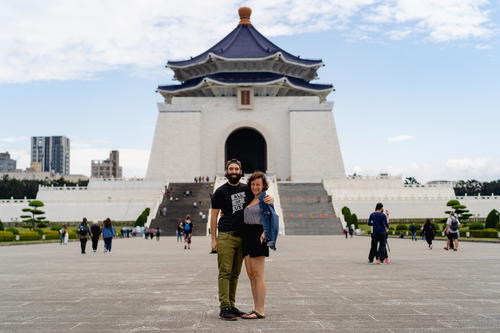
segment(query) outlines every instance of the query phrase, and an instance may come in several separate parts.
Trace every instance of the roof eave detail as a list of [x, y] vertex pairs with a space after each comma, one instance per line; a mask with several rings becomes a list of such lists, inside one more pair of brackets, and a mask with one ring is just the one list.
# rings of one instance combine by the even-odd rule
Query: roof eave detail
[[167, 95], [171, 96], [185, 92], [198, 89], [205, 85], [217, 84], [224, 86], [260, 86], [276, 84], [281, 84], [286, 85], [292, 88], [309, 92], [318, 95], [323, 102], [326, 98], [326, 96], [335, 88], [331, 87], [326, 89], [317, 90], [295, 85], [286, 78], [280, 78], [275, 80], [263, 82], [245, 82], [231, 83], [223, 82], [209, 78], [206, 78], [202, 80], [195, 86], [190, 87], [173, 91], [165, 90], [158, 88], [156, 92], [160, 92], [163, 96]]
[[263, 61], [268, 60], [274, 58], [278, 58], [285, 62], [285, 63], [292, 64], [308, 68], [312, 68], [316, 67], [318, 68], [324, 66], [324, 62], [322, 61], [309, 65], [298, 62], [288, 60], [283, 54], [282, 52], [277, 52], [270, 55], [266, 57], [256, 58], [229, 58], [221, 56], [211, 52], [209, 52], [205, 58], [200, 61], [195, 63], [182, 66], [167, 63], [167, 67], [171, 68], [173, 70], [178, 69], [182, 69], [194, 66], [195, 65], [199, 65], [203, 64], [207, 62], [213, 58], [225, 61]]

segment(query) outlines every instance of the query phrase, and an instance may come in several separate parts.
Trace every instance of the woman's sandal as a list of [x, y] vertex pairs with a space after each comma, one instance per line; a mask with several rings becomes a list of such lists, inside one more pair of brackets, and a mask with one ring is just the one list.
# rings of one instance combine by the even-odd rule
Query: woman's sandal
[[265, 316], [258, 313], [259, 312], [253, 311], [249, 313], [241, 316], [242, 319], [265, 319]]

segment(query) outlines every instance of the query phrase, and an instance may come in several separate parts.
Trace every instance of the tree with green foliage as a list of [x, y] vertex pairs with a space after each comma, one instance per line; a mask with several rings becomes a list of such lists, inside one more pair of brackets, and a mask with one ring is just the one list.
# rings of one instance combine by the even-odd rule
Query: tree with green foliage
[[136, 221], [134, 225], [135, 226], [144, 226], [144, 225], [147, 221], [147, 219], [150, 213], [150, 208], [146, 208], [139, 216]]
[[351, 215], [351, 213], [350, 209], [348, 207], [344, 206], [341, 210], [341, 212], [344, 218], [344, 220], [346, 223], [346, 225], [349, 225], [352, 213]]
[[485, 225], [487, 229], [488, 228], [496, 228], [496, 227], [500, 220], [500, 214], [496, 209], [492, 209], [487, 216]]
[[357, 228], [358, 230], [358, 219], [356, 214], [352, 214], [350, 217], [348, 225], [354, 225], [356, 230]]
[[1, 221], [0, 219], [0, 231], [4, 231], [4, 226], [2, 222]]
[[88, 180], [81, 180], [77, 182], [73, 182], [66, 180], [62, 177], [58, 179], [50, 180], [47, 179], [43, 180], [21, 180], [10, 178], [7, 174], [0, 179], [0, 199], [21, 198], [25, 197], [29, 199], [36, 198], [37, 193], [40, 185], [47, 186], [77, 186], [88, 186]]
[[406, 177], [404, 181], [404, 184], [407, 185], [419, 185], [420, 183], [416, 178], [412, 177]]
[[35, 228], [35, 224], [41, 222], [45, 220], [45, 216], [40, 216], [46, 213], [38, 208], [45, 206], [44, 205], [44, 203], [38, 200], [34, 200], [29, 203], [30, 208], [23, 208], [22, 211], [26, 213], [30, 213], [31, 215], [25, 214], [27, 215], [22, 215], [20, 216], [23, 220], [24, 223], [29, 223], [29, 227], [33, 230]]
[[449, 200], [446, 205], [451, 208], [451, 210], [447, 210], [446, 209], [445, 214], [449, 214], [454, 213], [457, 218], [461, 221], [464, 221], [469, 219], [472, 215], [465, 205], [459, 204], [461, 203], [457, 200]]

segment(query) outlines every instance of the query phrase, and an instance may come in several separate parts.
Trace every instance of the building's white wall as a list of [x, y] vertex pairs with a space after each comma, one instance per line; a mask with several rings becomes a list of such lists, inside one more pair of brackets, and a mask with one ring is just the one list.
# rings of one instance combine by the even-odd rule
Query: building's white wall
[[146, 178], [150, 180], [159, 180], [174, 179], [179, 182], [193, 181], [193, 178], [200, 175], [200, 135], [201, 105], [169, 105], [158, 103], [159, 112]]
[[[173, 181], [191, 181], [193, 177], [201, 175], [213, 177], [224, 170], [225, 144], [228, 137], [235, 130], [246, 127], [255, 129], [263, 135], [267, 145], [267, 172], [275, 174], [278, 178], [285, 179], [292, 175], [291, 169], [294, 163], [303, 163], [296, 168], [301, 172], [296, 178], [305, 177], [320, 180], [325, 175], [344, 175], [344, 170], [331, 109], [333, 103], [319, 103], [318, 97], [254, 97], [252, 110], [238, 110], [236, 97], [190, 97], [174, 98], [171, 104], [159, 104], [159, 114], [146, 179], [164, 179], [169, 178]], [[301, 140], [307, 140], [310, 132], [309, 124], [312, 124], [322, 132], [320, 145], [315, 144], [315, 159], [326, 158], [333, 162], [321, 169], [313, 168], [306, 169], [304, 165], [310, 165], [298, 158], [292, 163], [291, 144], [300, 147], [293, 150], [297, 156], [311, 152], [310, 146], [303, 144]], [[291, 114], [302, 114], [304, 110], [315, 110], [305, 116], [306, 124], [301, 124], [300, 115], [291, 127]], [[181, 133], [186, 131], [193, 137], [187, 140]], [[290, 139], [292, 127], [295, 131], [294, 140], [292, 144]]]
[[[155, 214], [167, 183], [138, 180], [113, 180], [91, 179], [88, 187], [40, 187], [36, 199], [42, 201], [46, 205], [41, 209], [46, 212], [46, 220], [53, 222], [69, 222], [80, 221], [84, 216], [91, 220], [102, 220], [108, 217], [116, 221], [134, 221], [145, 208], [150, 207], [151, 215]], [[20, 221], [21, 209], [27, 207], [29, 202], [24, 200], [0, 200], [0, 221]]]
[[291, 178], [295, 181], [320, 181], [324, 178], [335, 177], [341, 178], [345, 177], [345, 172], [341, 153], [332, 111], [333, 103], [329, 102], [321, 104], [301, 104], [292, 105], [290, 109], [290, 122]]
[[444, 212], [449, 208], [445, 205], [449, 200], [456, 199], [466, 206], [475, 217], [486, 217], [491, 210], [500, 208], [500, 196], [456, 197], [451, 184], [427, 185], [404, 185], [401, 177], [355, 177], [357, 178], [329, 179], [324, 181], [325, 188], [331, 197], [337, 214], [341, 215], [340, 208], [346, 206], [360, 218], [366, 218], [374, 211], [376, 203], [380, 202], [384, 204], [384, 208], [390, 210], [392, 218], [434, 218], [445, 217]]

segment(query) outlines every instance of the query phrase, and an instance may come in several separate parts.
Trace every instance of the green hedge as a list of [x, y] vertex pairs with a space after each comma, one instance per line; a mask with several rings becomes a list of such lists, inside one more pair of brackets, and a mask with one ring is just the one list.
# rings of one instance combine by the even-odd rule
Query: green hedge
[[407, 231], [408, 229], [408, 225], [403, 224], [399, 224], [398, 226], [397, 224], [396, 230], [399, 231]]
[[55, 225], [51, 227], [51, 230], [54, 231], [58, 231], [63, 227], [60, 225]]
[[496, 230], [500, 231], [500, 221], [498, 224], [497, 222], [496, 229]]
[[30, 240], [39, 240], [42, 238], [40, 234], [37, 232], [33, 232], [27, 231], [25, 232], [21, 232], [19, 233], [20, 239], [21, 241]]
[[484, 238], [498, 238], [498, 231], [494, 229], [487, 229], [485, 230], [474, 230], [470, 231], [470, 235], [471, 237]]
[[69, 230], [67, 231], [69, 235], [69, 239], [76, 239], [77, 237], [76, 231], [72, 230]]
[[0, 242], [3, 241], [13, 241], [15, 239], [15, 235], [11, 232], [7, 231], [0, 231]]
[[476, 223], [473, 223], [469, 225], [469, 229], [470, 231], [475, 230], [483, 230], [485, 228], [484, 224], [479, 222], [474, 222]]
[[38, 228], [37, 228], [32, 231], [39, 233], [41, 235], [45, 234], [44, 233], [44, 231], [42, 229]]
[[16, 228], [10, 227], [8, 228], [7, 228], [4, 230], [12, 233], [15, 235], [18, 235], [19, 233], [19, 232]]
[[46, 240], [50, 240], [59, 239], [60, 237], [60, 233], [58, 231], [54, 231], [50, 230], [49, 231], [45, 231], [44, 234], [46, 238]]

